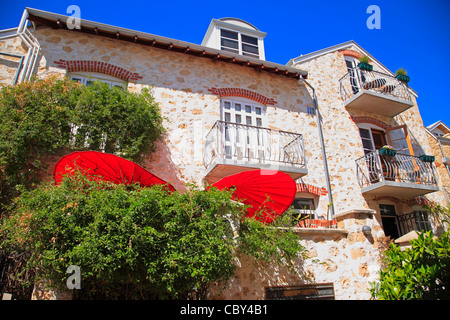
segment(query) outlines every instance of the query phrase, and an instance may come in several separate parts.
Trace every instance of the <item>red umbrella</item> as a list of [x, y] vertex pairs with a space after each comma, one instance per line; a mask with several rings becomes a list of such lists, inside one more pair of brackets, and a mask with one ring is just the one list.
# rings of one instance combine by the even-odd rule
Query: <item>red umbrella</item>
[[112, 154], [98, 152], [96, 151], [81, 151], [74, 152], [62, 157], [55, 166], [53, 175], [56, 184], [61, 183], [63, 176], [67, 174], [73, 175], [76, 170], [80, 170], [92, 179], [99, 179], [112, 182], [118, 184], [129, 184], [138, 183], [144, 187], [150, 187], [154, 185], [161, 184], [167, 185], [168, 190], [175, 191], [174, 187], [133, 162]]
[[247, 210], [247, 217], [254, 217], [260, 209], [263, 217], [256, 216], [257, 219], [267, 224], [270, 223], [285, 212], [292, 203], [295, 197], [296, 189], [295, 181], [288, 175], [280, 171], [266, 170], [253, 170], [251, 171], [245, 171], [234, 175], [228, 176], [213, 184], [216, 187], [221, 190], [226, 189], [234, 189], [233, 195], [233, 199], [242, 201], [245, 204], [250, 206]]

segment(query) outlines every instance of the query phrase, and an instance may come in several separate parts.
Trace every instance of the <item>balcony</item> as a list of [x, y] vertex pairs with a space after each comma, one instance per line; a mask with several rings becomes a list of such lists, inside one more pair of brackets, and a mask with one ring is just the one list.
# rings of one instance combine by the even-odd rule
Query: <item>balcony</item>
[[378, 150], [367, 154], [363, 157], [356, 160], [357, 178], [364, 195], [388, 196], [401, 197], [414, 197], [437, 191], [439, 190], [432, 163], [423, 161], [418, 157], [405, 154], [397, 154], [394, 156], [388, 156], [380, 155]]
[[390, 75], [375, 71], [367, 71], [357, 68], [353, 68], [343, 77], [339, 80], [340, 84], [340, 93], [346, 107], [366, 112], [374, 113], [390, 117], [392, 117], [408, 109], [414, 105], [411, 98], [407, 85]]
[[217, 121], [207, 135], [204, 149], [203, 160], [206, 171], [206, 179], [208, 183], [213, 183], [226, 176], [249, 170], [262, 169], [276, 170], [284, 172], [288, 174], [295, 180], [307, 174], [303, 136], [300, 134], [266, 128], [221, 121]]

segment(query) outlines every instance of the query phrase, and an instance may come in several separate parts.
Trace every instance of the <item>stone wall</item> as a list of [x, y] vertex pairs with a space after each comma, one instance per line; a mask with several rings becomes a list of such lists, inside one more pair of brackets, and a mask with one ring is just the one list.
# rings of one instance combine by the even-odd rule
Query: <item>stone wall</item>
[[[325, 176], [316, 117], [308, 113], [308, 107], [314, 106], [309, 89], [297, 80], [246, 67], [141, 45], [66, 30], [41, 27], [34, 33], [42, 47], [38, 61], [37, 76], [44, 77], [56, 74], [62, 77], [71, 72], [83, 70], [108, 72], [128, 81], [128, 90], [135, 91], [150, 86], [165, 118], [166, 135], [158, 145], [157, 151], [145, 162], [144, 167], [170, 183], [177, 189], [183, 191], [187, 183], [202, 185], [205, 172], [202, 159], [205, 136], [220, 117], [220, 98], [217, 92], [223, 88], [236, 88], [267, 98], [266, 113], [268, 127], [303, 134], [306, 151], [308, 174], [300, 182], [321, 188], [325, 187]], [[339, 93], [339, 79], [347, 72], [342, 53], [333, 52], [299, 66], [309, 71], [309, 82], [316, 88], [320, 108], [338, 230], [298, 229], [299, 239], [309, 251], [309, 258], [304, 260], [298, 259], [296, 275], [268, 266], [261, 266], [245, 257], [240, 257], [238, 270], [224, 293], [211, 288], [210, 298], [239, 299], [264, 299], [264, 286], [289, 284], [334, 282], [336, 299], [366, 299], [370, 297], [368, 287], [379, 269], [379, 254], [378, 245], [384, 237], [379, 216], [376, 212], [379, 201], [363, 198], [356, 177], [354, 160], [364, 154], [355, 119], [370, 117], [389, 125], [395, 125], [400, 119], [406, 123], [425, 150], [430, 151], [427, 139], [420, 128], [422, 124], [416, 105], [396, 120], [357, 112], [350, 113], [343, 106]], [[329, 203], [326, 196], [320, 196], [317, 211], [319, 215], [326, 216]], [[361, 231], [364, 225], [370, 226], [372, 231], [367, 237]], [[20, 51], [20, 43], [14, 42], [11, 51]], [[0, 75], [11, 74], [8, 70]]]
[[[430, 154], [432, 150], [427, 133], [426, 133], [414, 94], [412, 97], [414, 105], [410, 108], [395, 117], [391, 117], [345, 108], [339, 90], [339, 79], [347, 73], [344, 55], [350, 51], [363, 54], [355, 45], [347, 50], [331, 52], [300, 63], [294, 66], [308, 71], [308, 81], [315, 87], [319, 102], [319, 107], [323, 117], [324, 134], [330, 172], [330, 178], [332, 182], [332, 189], [337, 213], [348, 210], [357, 209], [372, 209], [379, 212], [379, 204], [394, 204], [398, 213], [412, 212], [414, 204], [412, 200], [401, 196], [389, 197], [366, 197], [360, 192], [361, 188], [357, 182], [355, 160], [364, 155], [361, 139], [358, 130], [357, 123], [371, 123], [383, 128], [406, 125], [416, 154]], [[428, 199], [442, 203], [445, 199], [444, 194], [440, 191], [425, 195]], [[374, 71], [384, 72], [381, 66], [373, 62]], [[440, 186], [441, 175], [436, 175]]]

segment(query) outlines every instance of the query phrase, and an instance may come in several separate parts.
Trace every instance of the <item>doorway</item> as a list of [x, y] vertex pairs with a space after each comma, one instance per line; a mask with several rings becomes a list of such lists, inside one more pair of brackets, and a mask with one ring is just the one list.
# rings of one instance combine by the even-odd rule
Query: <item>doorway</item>
[[390, 237], [392, 239], [396, 239], [400, 237], [400, 235], [398, 223], [398, 219], [394, 205], [380, 204], [379, 206], [381, 218], [382, 226], [386, 237]]

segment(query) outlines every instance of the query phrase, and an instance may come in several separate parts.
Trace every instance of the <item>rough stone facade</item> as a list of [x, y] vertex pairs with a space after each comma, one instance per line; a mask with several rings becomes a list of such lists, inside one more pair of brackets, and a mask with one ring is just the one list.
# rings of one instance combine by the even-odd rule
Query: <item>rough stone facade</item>
[[[127, 81], [128, 91], [138, 91], [144, 87], [150, 87], [164, 117], [167, 133], [155, 152], [144, 165], [149, 170], [170, 183], [178, 190], [184, 191], [187, 183], [204, 184], [205, 168], [203, 164], [203, 152], [205, 136], [221, 116], [221, 96], [238, 96], [266, 105], [267, 128], [303, 134], [305, 144], [308, 173], [297, 183], [324, 189], [326, 182], [316, 117], [307, 111], [314, 106], [311, 92], [302, 81], [229, 63], [191, 56], [185, 54], [99, 36], [41, 26], [33, 33], [41, 45], [36, 73], [39, 78], [54, 75], [65, 76], [73, 72], [101, 72]], [[209, 299], [265, 299], [264, 286], [333, 282], [336, 299], [370, 299], [369, 282], [375, 281], [380, 265], [380, 246], [385, 239], [378, 207], [380, 203], [394, 204], [399, 212], [411, 212], [413, 201], [400, 197], [377, 199], [364, 197], [356, 178], [355, 159], [364, 155], [357, 123], [370, 122], [382, 127], [407, 124], [418, 146], [428, 153], [432, 152], [416, 102], [413, 107], [394, 118], [347, 110], [340, 96], [339, 79], [347, 72], [343, 52], [335, 51], [296, 66], [309, 72], [308, 80], [316, 89], [321, 116], [337, 225], [336, 229], [297, 229], [299, 240], [308, 250], [309, 259], [299, 259], [297, 274], [267, 266], [261, 266], [245, 257], [240, 257], [238, 271], [224, 292], [211, 288]], [[326, 218], [329, 203], [326, 192], [316, 192], [317, 214]], [[0, 50], [12, 53], [25, 53], [18, 39], [0, 42]], [[0, 84], [9, 84], [16, 70], [7, 65], [0, 64]], [[437, 202], [444, 198], [441, 192], [429, 197]], [[362, 231], [362, 226], [369, 226], [372, 232], [366, 236]], [[308, 188], [302, 188], [300, 194], [309, 193]], [[357, 53], [359, 48], [351, 48]]]

